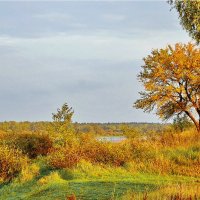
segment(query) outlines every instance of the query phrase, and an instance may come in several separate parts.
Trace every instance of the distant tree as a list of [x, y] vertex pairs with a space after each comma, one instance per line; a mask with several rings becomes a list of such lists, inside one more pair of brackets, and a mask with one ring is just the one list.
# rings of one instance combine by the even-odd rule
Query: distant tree
[[71, 107], [69, 107], [67, 103], [64, 103], [62, 107], [61, 108], [60, 110], [58, 107], [57, 112], [58, 113], [52, 113], [53, 123], [55, 130], [58, 133], [68, 133], [72, 132], [72, 119], [74, 112]]
[[192, 121], [195, 125], [200, 134], [200, 49], [195, 47], [196, 46], [190, 43], [186, 44], [177, 43], [174, 48], [170, 45], [163, 49], [157, 50], [153, 50], [151, 54], [144, 58], [144, 66], [142, 66], [143, 69], [138, 76], [139, 80], [143, 83], [145, 90], [144, 92], [140, 92], [141, 98], [134, 103], [134, 107], [137, 108], [144, 109], [144, 111], [149, 112], [153, 110], [157, 110], [156, 114], [162, 119], [166, 120], [172, 117], [176, 114], [185, 113]]
[[172, 5], [172, 8], [174, 8], [178, 11], [181, 25], [182, 25], [184, 29], [188, 31], [191, 37], [195, 39], [198, 42], [196, 43], [200, 43], [200, 1], [198, 0], [171, 0], [167, 1]]

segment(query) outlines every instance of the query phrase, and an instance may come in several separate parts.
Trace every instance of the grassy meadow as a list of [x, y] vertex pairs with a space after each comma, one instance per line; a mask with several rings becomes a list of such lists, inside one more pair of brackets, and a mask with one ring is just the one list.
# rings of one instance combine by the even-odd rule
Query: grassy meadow
[[[1, 140], [0, 149], [0, 178], [1, 182], [0, 191], [0, 199], [6, 199], [10, 200], [15, 199], [69, 199], [98, 200], [151, 199], [200, 199], [200, 144], [199, 135], [192, 127], [185, 130], [179, 130], [171, 125], [145, 124], [68, 124], [68, 129], [63, 129], [63, 124], [58, 126], [53, 123], [47, 122], [39, 122], [35, 123], [25, 122], [20, 123], [14, 122], [4, 122], [0, 124], [0, 136]], [[98, 141], [97, 137], [103, 135], [116, 136], [123, 135], [128, 138], [120, 142]]]

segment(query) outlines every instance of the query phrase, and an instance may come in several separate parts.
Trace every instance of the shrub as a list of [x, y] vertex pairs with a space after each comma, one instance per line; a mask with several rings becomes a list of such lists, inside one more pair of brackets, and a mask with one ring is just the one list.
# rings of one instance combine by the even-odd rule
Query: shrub
[[27, 168], [28, 164], [28, 159], [27, 157], [23, 155], [21, 151], [16, 149], [11, 149], [7, 146], [5, 145], [1, 145], [0, 148], [0, 178], [4, 181], [8, 181], [15, 177], [16, 176], [26, 168]]
[[158, 136], [157, 137], [157, 142], [158, 142], [164, 147], [168, 147], [187, 146], [193, 145], [197, 143], [198, 143], [199, 139], [200, 139], [199, 135], [195, 130], [191, 129], [190, 129], [186, 131], [179, 133], [181, 132], [168, 131], [163, 133]]
[[22, 170], [19, 177], [19, 181], [22, 183], [24, 183], [24, 182], [32, 180], [32, 179], [40, 174], [40, 167], [36, 164], [32, 164], [27, 167], [28, 168], [22, 169]]
[[130, 148], [128, 143], [123, 143], [119, 144], [109, 143], [100, 142], [93, 140], [89, 140], [84, 142], [82, 142], [79, 144], [68, 145], [64, 147], [56, 148], [49, 154], [49, 164], [54, 168], [62, 169], [63, 168], [71, 168], [77, 165], [77, 164], [80, 160], [84, 159], [90, 162], [95, 163], [107, 164], [117, 166], [121, 166], [132, 159]]
[[152, 158], [146, 161], [140, 162], [137, 163], [137, 169], [142, 172], [148, 173], [163, 174], [167, 174], [171, 172], [172, 168], [172, 163], [167, 159], [165, 159], [162, 155], [158, 155], [154, 158]]
[[49, 136], [45, 133], [38, 133], [40, 134], [26, 132], [16, 136], [16, 138], [14, 142], [16, 147], [22, 150], [23, 153], [28, 155], [31, 158], [35, 158], [39, 155], [41, 155], [43, 156], [48, 154], [53, 145], [53, 143]]
[[120, 144], [106, 142], [90, 141], [82, 145], [82, 152], [84, 159], [88, 160], [94, 163], [99, 163], [108, 164], [116, 166], [121, 166], [125, 164], [126, 162], [130, 161], [132, 157], [129, 144], [128, 142], [118, 143]]
[[70, 168], [74, 166], [80, 161], [81, 157], [81, 152], [79, 146], [75, 145], [72, 145], [68, 146], [68, 145], [64, 147], [60, 147], [53, 149], [53, 150], [49, 155], [48, 157], [48, 161], [51, 167], [59, 169], [66, 168]]
[[5, 136], [6, 132], [5, 132], [1, 130], [0, 131], [0, 140], [2, 140]]

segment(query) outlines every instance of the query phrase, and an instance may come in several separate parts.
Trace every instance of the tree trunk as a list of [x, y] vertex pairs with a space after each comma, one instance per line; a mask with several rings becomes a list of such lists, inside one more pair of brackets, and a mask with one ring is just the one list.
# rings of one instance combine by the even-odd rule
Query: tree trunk
[[199, 116], [199, 120], [196, 120], [194, 116], [193, 116], [191, 112], [187, 111], [185, 111], [185, 112], [188, 116], [193, 122], [196, 128], [198, 133], [200, 134], [200, 114]]

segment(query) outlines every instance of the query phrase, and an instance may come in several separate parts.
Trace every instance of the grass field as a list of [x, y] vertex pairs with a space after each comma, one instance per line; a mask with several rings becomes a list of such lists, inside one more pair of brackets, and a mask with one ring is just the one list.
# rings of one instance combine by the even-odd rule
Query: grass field
[[107, 200], [112, 199], [116, 200], [121, 199], [143, 199], [144, 194], [148, 193], [150, 199], [164, 199], [168, 195], [170, 191], [176, 194], [180, 191], [180, 187], [185, 188], [184, 194], [188, 195], [187, 190], [190, 195], [198, 195], [198, 188], [200, 185], [197, 178], [181, 176], [169, 176], [133, 173], [121, 167], [112, 168], [112, 167], [92, 166], [86, 162], [83, 161], [83, 163], [73, 169], [53, 170], [48, 169], [46, 166], [42, 166], [40, 175], [37, 176], [31, 180], [23, 182], [22, 180], [16, 179], [10, 183], [1, 185], [0, 194], [0, 199], [14, 200], [21, 199], [36, 199], [40, 200], [44, 199], [53, 200], [63, 200], [73, 194], [76, 194], [77, 199], [88, 200]]

